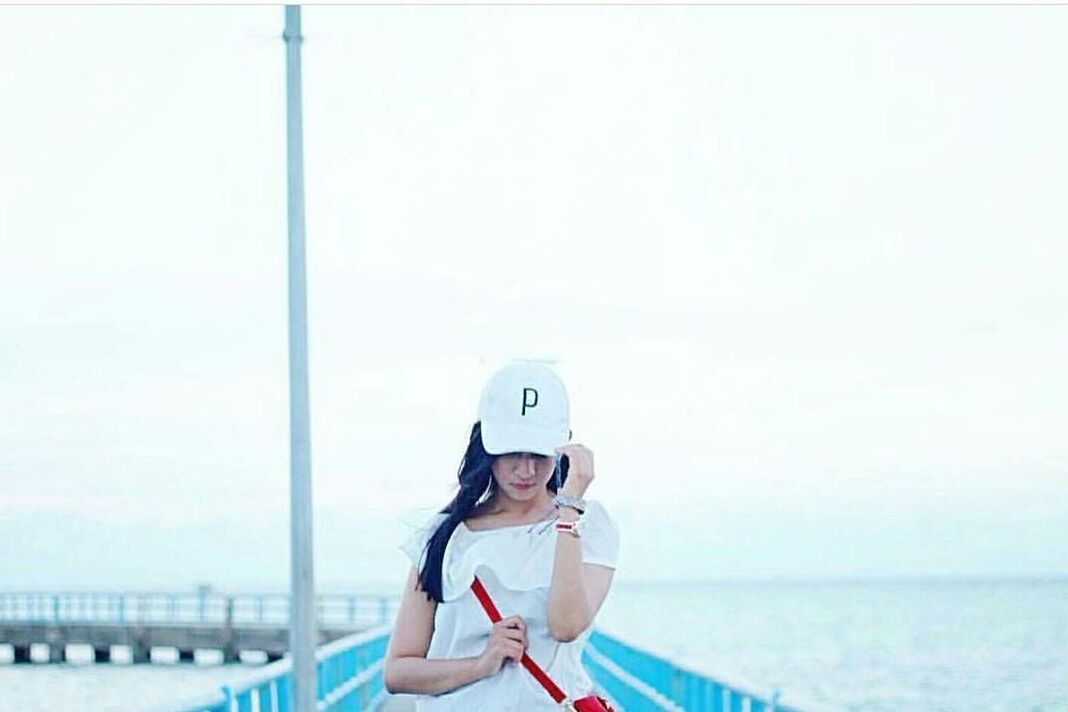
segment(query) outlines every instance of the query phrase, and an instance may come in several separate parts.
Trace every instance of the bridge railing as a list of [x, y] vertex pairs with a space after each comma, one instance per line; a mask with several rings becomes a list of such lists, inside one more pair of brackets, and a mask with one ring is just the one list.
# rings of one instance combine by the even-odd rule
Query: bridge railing
[[[734, 680], [729, 681], [678, 661], [671, 656], [641, 648], [602, 630], [595, 628], [584, 651], [583, 662], [600, 691], [621, 712], [800, 712], [818, 712], [820, 708], [807, 702], [802, 703], [792, 695], [789, 703], [775, 690], [764, 696], [750, 683]], [[376, 709], [386, 697], [382, 666], [393, 624], [389, 622], [373, 629], [344, 638], [324, 646], [317, 651], [319, 712]], [[289, 712], [291, 662], [288, 658], [267, 666], [241, 683], [222, 687], [218, 692], [169, 706], [153, 708], [150, 712]]]
[[[786, 705], [776, 689], [762, 695], [751, 684], [725, 680], [658, 652], [628, 642], [598, 627], [592, 632], [582, 660], [598, 687], [624, 712], [663, 710], [694, 712], [796, 712], [801, 706], [809, 712], [816, 709], [811, 703]], [[67, 592], [0, 592], [0, 622], [71, 622], [233, 625], [288, 625], [289, 597], [284, 594], [155, 593]], [[320, 626], [377, 626], [370, 631], [344, 638], [318, 649], [321, 710], [368, 709], [367, 700], [376, 701], [385, 695], [380, 672], [399, 598], [384, 596], [324, 595], [317, 596]], [[208, 711], [213, 712], [287, 712], [290, 661], [286, 659], [266, 666], [250, 683], [224, 687], [216, 694], [172, 708], [178, 712]], [[335, 701], [363, 701], [349, 706], [333, 706]]]
[[[176, 624], [287, 625], [289, 620], [289, 596], [285, 594], [250, 594], [143, 592], [0, 592], [0, 621], [9, 622], [100, 623], [135, 623]], [[317, 597], [319, 624], [326, 626], [363, 626], [379, 624], [389, 620], [395, 614], [399, 599], [393, 596], [323, 594]]]
[[793, 696], [788, 705], [778, 689], [773, 689], [762, 695], [751, 682], [725, 679], [679, 661], [672, 655], [639, 647], [599, 628], [594, 628], [583, 653], [583, 663], [599, 690], [623, 712], [795, 712], [818, 712], [820, 708], [806, 701], [802, 703]]
[[[316, 651], [319, 712], [341, 712], [351, 710], [369, 710], [377, 708], [386, 696], [382, 665], [393, 623], [386, 623], [322, 646]], [[292, 683], [292, 660], [286, 659], [264, 666], [259, 672], [231, 685], [224, 685], [218, 691], [172, 704], [149, 708], [148, 712], [290, 712], [289, 696]]]

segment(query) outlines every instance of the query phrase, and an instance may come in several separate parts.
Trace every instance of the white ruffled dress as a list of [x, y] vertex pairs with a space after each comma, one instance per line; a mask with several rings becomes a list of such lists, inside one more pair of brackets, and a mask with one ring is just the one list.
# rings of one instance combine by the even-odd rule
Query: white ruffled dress
[[[470, 588], [476, 573], [503, 617], [519, 614], [527, 624], [528, 654], [572, 700], [594, 693], [593, 684], [580, 659], [592, 626], [570, 643], [557, 642], [548, 632], [546, 611], [548, 591], [551, 584], [557, 536], [571, 536], [554, 530], [551, 519], [535, 523], [472, 532], [461, 522], [454, 531], [445, 549], [442, 570], [443, 602], [436, 606], [434, 631], [426, 658], [461, 658], [482, 655], [493, 625]], [[418, 695], [415, 708], [421, 712], [530, 712], [561, 709], [524, 666], [508, 660], [498, 673], [440, 695]], [[582, 562], [616, 568], [619, 545], [618, 527], [606, 510], [597, 500], [588, 500], [580, 546]], [[400, 546], [417, 570], [422, 570], [424, 544], [448, 515], [438, 513], [411, 534]]]

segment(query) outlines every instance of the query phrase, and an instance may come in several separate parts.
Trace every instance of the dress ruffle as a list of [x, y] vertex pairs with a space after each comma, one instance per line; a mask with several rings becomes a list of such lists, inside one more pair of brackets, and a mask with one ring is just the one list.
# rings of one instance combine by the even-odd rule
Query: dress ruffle
[[[489, 572], [501, 586], [514, 591], [530, 591], [549, 587], [551, 583], [557, 534], [550, 519], [537, 523], [472, 532], [461, 522], [454, 531], [445, 549], [442, 572], [442, 592], [444, 601], [452, 601], [464, 595], [478, 574]], [[603, 506], [597, 500], [587, 500], [587, 509], [583, 516], [584, 528], [581, 544], [582, 558], [585, 563], [595, 563], [615, 568], [618, 551], [618, 528]], [[401, 546], [415, 567], [421, 571], [424, 562], [426, 542], [448, 515], [439, 512], [413, 533]]]
[[457, 599], [469, 589], [476, 575], [488, 570], [503, 587], [515, 591], [529, 591], [550, 586], [555, 542], [555, 530], [541, 522], [528, 534], [530, 526], [512, 527], [497, 531], [470, 532], [461, 524], [451, 538], [445, 552], [442, 583], [443, 597], [446, 601]]

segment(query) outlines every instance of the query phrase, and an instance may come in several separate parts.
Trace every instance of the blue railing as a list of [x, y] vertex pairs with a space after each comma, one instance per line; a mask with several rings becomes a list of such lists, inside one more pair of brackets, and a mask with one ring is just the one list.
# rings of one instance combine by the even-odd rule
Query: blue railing
[[[672, 659], [668, 654], [657, 654], [635, 646], [600, 629], [594, 629], [584, 650], [583, 663], [594, 682], [615, 707], [626, 712], [669, 711], [682, 712], [799, 712], [800, 708], [793, 703], [786, 705], [777, 689], [764, 696], [755, 691], [752, 685], [734, 681], [730, 683]], [[816, 707], [805, 703], [806, 712], [815, 712]]]
[[[583, 662], [599, 690], [621, 712], [801, 712], [817, 712], [818, 708], [810, 703], [801, 704], [792, 698], [788, 704], [775, 689], [765, 696], [756, 692], [751, 684], [723, 680], [672, 659], [637, 647], [596, 628], [591, 635], [584, 652]], [[319, 712], [335, 712], [376, 709], [386, 698], [382, 666], [393, 624], [387, 624], [338, 640], [317, 650]], [[288, 712], [291, 662], [287, 659], [267, 666], [258, 674], [239, 684], [224, 687], [217, 692], [170, 706], [154, 709], [149, 712], [284, 712]]]
[[[358, 710], [372, 710], [378, 707], [386, 696], [382, 666], [392, 627], [392, 622], [346, 637], [323, 646], [316, 650], [319, 712], [346, 712]], [[287, 658], [266, 666], [240, 683], [224, 686], [217, 691], [171, 705], [152, 707], [150, 712], [290, 712], [291, 660]]]
[[[178, 623], [289, 625], [289, 596], [285, 594], [246, 594], [147, 592], [125, 593], [91, 592], [0, 592], [0, 621], [91, 623]], [[320, 625], [351, 626], [375, 625], [390, 620], [395, 613], [399, 600], [394, 596], [321, 595], [316, 598]]]

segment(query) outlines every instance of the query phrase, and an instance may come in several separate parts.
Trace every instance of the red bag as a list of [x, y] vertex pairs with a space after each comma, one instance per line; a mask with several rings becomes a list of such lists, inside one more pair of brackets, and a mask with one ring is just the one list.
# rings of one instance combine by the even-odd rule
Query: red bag
[[590, 695], [570, 703], [570, 709], [576, 712], [615, 712], [614, 708], [611, 707], [606, 699], [595, 695]]
[[[572, 701], [568, 700], [566, 695], [525, 652], [520, 662], [538, 681], [546, 690], [557, 704], [561, 704], [570, 712], [617, 712], [609, 704], [606, 699], [595, 695], [591, 695]], [[471, 587], [492, 622], [499, 622], [502, 618], [481, 582], [476, 575]]]

